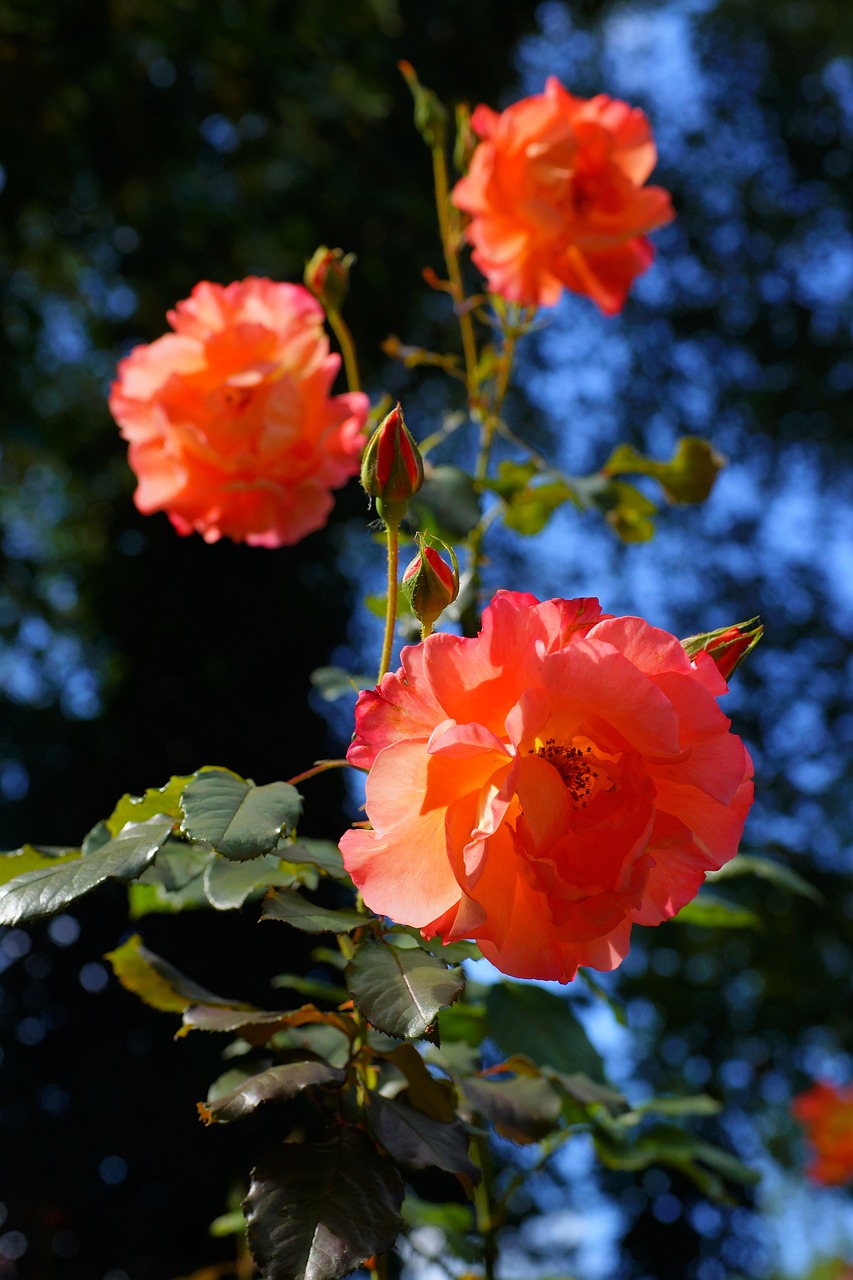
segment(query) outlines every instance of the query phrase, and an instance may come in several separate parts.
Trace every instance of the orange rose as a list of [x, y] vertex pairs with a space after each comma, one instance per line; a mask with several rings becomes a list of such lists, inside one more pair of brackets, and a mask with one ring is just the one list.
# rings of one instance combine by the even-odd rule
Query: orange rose
[[330, 353], [320, 305], [303, 286], [250, 278], [224, 287], [203, 281], [167, 315], [174, 332], [136, 349], [119, 364], [109, 406], [129, 444], [129, 462], [139, 481], [134, 500], [143, 514], [164, 510], [179, 533], [200, 532], [209, 543], [223, 536], [268, 548], [292, 543], [324, 525], [334, 502], [330, 492], [358, 473], [369, 401], [363, 393], [329, 395], [341, 358]]
[[832, 1185], [840, 1185], [853, 1181], [853, 1084], [840, 1089], [828, 1083], [818, 1082], [810, 1089], [794, 1098], [791, 1105], [791, 1112], [803, 1126], [813, 1153], [807, 1171], [809, 1177], [816, 1182]]
[[633, 279], [650, 267], [654, 252], [645, 234], [675, 217], [668, 193], [660, 187], [643, 187], [658, 158], [645, 113], [601, 94], [589, 100], [572, 97], [555, 77], [548, 78], [544, 94], [525, 98], [498, 114], [481, 104], [472, 115], [472, 127], [482, 140], [474, 152], [468, 174], [455, 185], [451, 198], [458, 208], [473, 215], [466, 235], [474, 247], [472, 259], [485, 276], [490, 290], [513, 302], [535, 306], [556, 304], [564, 287], [592, 298], [607, 315], [621, 311]]
[[484, 613], [482, 632], [474, 639], [439, 633], [401, 652], [401, 669], [359, 696], [350, 763], [368, 769], [366, 808], [373, 830], [349, 830], [340, 842], [345, 864], [370, 910], [449, 941], [472, 937], [497, 968], [519, 977], [569, 981], [580, 965], [612, 970], [625, 956], [633, 923], [654, 925], [670, 917], [695, 896], [706, 874], [734, 857], [753, 795], [751, 760], [715, 700], [727, 687], [712, 659], [702, 652], [693, 664], [677, 639], [637, 618], [605, 616], [596, 600], [537, 600], [530, 595], [500, 591]]

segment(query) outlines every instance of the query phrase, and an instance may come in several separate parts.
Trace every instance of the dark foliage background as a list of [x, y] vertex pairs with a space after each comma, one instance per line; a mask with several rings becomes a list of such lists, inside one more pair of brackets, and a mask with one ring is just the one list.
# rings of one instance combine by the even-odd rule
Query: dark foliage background
[[[345, 606], [357, 603], [364, 502], [353, 486], [342, 495], [329, 529], [292, 548], [269, 553], [176, 536], [163, 516], [142, 520], [131, 504], [133, 481], [104, 397], [120, 355], [163, 332], [165, 311], [201, 277], [225, 283], [252, 273], [293, 280], [321, 241], [358, 254], [349, 312], [371, 391], [411, 394], [417, 423], [446, 404], [435, 384], [388, 366], [378, 346], [387, 332], [430, 343], [447, 310], [419, 286], [421, 267], [438, 265], [427, 153], [414, 131], [400, 57], [445, 98], [502, 105], [556, 72], [576, 93], [620, 92], [650, 110], [680, 219], [659, 238], [659, 261], [605, 341], [599, 320], [570, 299], [530, 352], [509, 411], [519, 431], [589, 470], [625, 437], [662, 456], [677, 433], [700, 431], [731, 457], [733, 477], [703, 512], [666, 512], [651, 546], [623, 549], [590, 521], [556, 521], [548, 556], [505, 547], [500, 585], [564, 594], [601, 593], [612, 611], [640, 611], [681, 634], [762, 611], [770, 634], [734, 692], [734, 714], [756, 752], [761, 791], [750, 847], [783, 857], [825, 891], [822, 908], [753, 882], [736, 890], [764, 919], [763, 931], [647, 930], [613, 983], [629, 1011], [631, 1042], [614, 1041], [631, 1078], [657, 1090], [708, 1090], [728, 1104], [719, 1138], [790, 1177], [802, 1157], [785, 1114], [788, 1097], [817, 1073], [850, 1074], [850, 643], [853, 632], [850, 484], [853, 108], [853, 11], [841, 0], [601, 3], [526, 5], [510, 0], [348, 0], [220, 0], [123, 0], [43, 6], [0, 0], [0, 341], [2, 348], [0, 667], [0, 845], [76, 842], [119, 798], [206, 763], [226, 764], [261, 783], [292, 775], [340, 746], [340, 727], [306, 711], [307, 674], [347, 640]], [[197, 1125], [193, 1107], [219, 1069], [218, 1046], [192, 1039], [172, 1043], [173, 1024], [116, 989], [101, 959], [127, 927], [124, 894], [104, 890], [55, 925], [8, 932], [1, 941], [0, 1276], [55, 1280], [171, 1280], [231, 1251], [205, 1232], [249, 1162], [244, 1134]], [[581, 1160], [536, 1184], [543, 1213], [610, 1211], [609, 1243], [585, 1262], [520, 1237], [506, 1275], [577, 1264], [578, 1275], [665, 1279], [805, 1274], [807, 1252], [775, 1253], [762, 1226], [762, 1200], [719, 1211], [670, 1174], [591, 1176]], [[269, 975], [303, 962], [248, 912], [242, 917], [147, 918], [145, 942], [213, 989], [270, 1004]], [[348, 821], [339, 777], [311, 782], [304, 834], [324, 834]], [[654, 61], [668, 50], [683, 78], [662, 90]], [[821, 1221], [826, 1254], [840, 1254], [853, 1238]], [[687, 31], [696, 64], [671, 53]], [[801, 1211], [788, 1238], [810, 1233]]]

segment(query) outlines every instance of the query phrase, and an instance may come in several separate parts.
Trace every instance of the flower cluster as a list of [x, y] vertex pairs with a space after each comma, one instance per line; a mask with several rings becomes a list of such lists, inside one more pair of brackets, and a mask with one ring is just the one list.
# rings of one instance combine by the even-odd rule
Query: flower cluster
[[672, 916], [697, 893], [706, 873], [734, 857], [753, 795], [751, 760], [715, 700], [727, 687], [712, 658], [702, 652], [692, 663], [677, 639], [637, 618], [605, 615], [596, 600], [539, 600], [528, 594], [499, 592], [484, 612], [482, 630], [475, 639], [440, 633], [402, 651], [400, 669], [359, 697], [350, 763], [368, 769], [366, 810], [373, 829], [351, 829], [340, 842], [345, 864], [371, 910], [450, 941], [472, 937], [495, 966], [510, 975], [569, 981], [581, 964], [604, 970], [617, 966], [627, 952], [632, 924], [654, 925]]
[[330, 492], [358, 473], [368, 409], [368, 398], [358, 391], [331, 397], [330, 389], [340, 366], [340, 356], [330, 353], [322, 308], [305, 287], [253, 277], [224, 286], [203, 281], [167, 315], [174, 332], [135, 349], [120, 364], [110, 398], [110, 408], [129, 444], [129, 462], [139, 481], [134, 500], [143, 514], [164, 510], [179, 533], [200, 532], [209, 543], [222, 537], [268, 547], [291, 544], [324, 525], [334, 502]]
[[603, 94], [588, 100], [572, 97], [554, 76], [549, 78], [544, 93], [523, 99], [499, 114], [482, 104], [473, 113], [471, 125], [481, 140], [473, 155], [468, 173], [456, 184], [451, 197], [458, 208], [472, 215], [466, 234], [474, 247], [472, 258], [486, 278], [490, 290], [510, 301], [531, 306], [555, 304], [565, 288], [592, 298], [606, 315], [620, 312], [634, 278], [650, 266], [654, 254], [646, 234], [675, 217], [668, 193], [662, 188], [644, 185], [656, 163], [656, 150], [644, 112]]

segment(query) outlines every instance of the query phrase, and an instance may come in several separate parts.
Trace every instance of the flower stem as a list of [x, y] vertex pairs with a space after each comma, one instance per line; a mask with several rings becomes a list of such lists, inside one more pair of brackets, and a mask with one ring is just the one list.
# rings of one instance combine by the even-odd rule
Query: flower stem
[[328, 309], [326, 314], [330, 325], [338, 341], [341, 351], [349, 392], [356, 392], [361, 390], [360, 376], [355, 347], [350, 331], [340, 312], [335, 309]]
[[484, 1273], [484, 1280], [495, 1280], [498, 1253], [497, 1238], [498, 1222], [493, 1212], [491, 1199], [493, 1176], [493, 1170], [488, 1147], [488, 1139], [484, 1136], [475, 1139], [476, 1156], [482, 1175], [475, 1194], [475, 1209], [477, 1225], [482, 1241]]
[[313, 767], [305, 771], [286, 780], [289, 785], [294, 785], [311, 778], [331, 769], [337, 768], [352, 767], [346, 759], [330, 759], [317, 761]]
[[[520, 330], [513, 321], [503, 326], [504, 340], [490, 403], [481, 423], [479, 449], [474, 472], [475, 487], [482, 488], [488, 476], [494, 438], [500, 422], [500, 415], [508, 389]], [[478, 598], [480, 585], [480, 571], [483, 560], [482, 546], [487, 523], [481, 520], [468, 537], [468, 545], [471, 577], [470, 581], [471, 601], [462, 618], [463, 632], [469, 636], [476, 634], [479, 624]]]
[[477, 346], [470, 312], [464, 309], [465, 295], [457, 251], [451, 224], [447, 162], [443, 146], [432, 146], [432, 154], [436, 205], [442, 245], [448, 277], [452, 286], [457, 316], [459, 321], [466, 367], [469, 405], [474, 406], [479, 397], [479, 380]]
[[387, 601], [384, 639], [377, 683], [379, 683], [387, 672], [390, 666], [396, 620], [399, 536], [399, 523], [386, 523], [388, 565], [387, 584]]

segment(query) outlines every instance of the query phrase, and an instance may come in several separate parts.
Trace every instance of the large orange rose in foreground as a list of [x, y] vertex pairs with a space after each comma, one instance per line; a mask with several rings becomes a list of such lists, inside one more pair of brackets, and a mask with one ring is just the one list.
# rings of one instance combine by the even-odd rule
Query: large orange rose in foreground
[[466, 235], [474, 247], [472, 259], [487, 279], [489, 289], [510, 301], [535, 306], [556, 304], [564, 287], [592, 298], [607, 315], [621, 311], [633, 279], [649, 267], [654, 255], [646, 234], [675, 217], [668, 193], [662, 188], [644, 185], [656, 163], [656, 150], [645, 114], [623, 102], [601, 94], [589, 100], [572, 97], [555, 77], [548, 78], [544, 94], [527, 97], [498, 114], [481, 103], [472, 115], [472, 128], [482, 140], [474, 152], [468, 173], [453, 187], [452, 202], [473, 216]]
[[129, 444], [129, 462], [139, 481], [134, 500], [143, 514], [164, 510], [180, 534], [199, 531], [209, 543], [223, 537], [269, 547], [293, 543], [325, 524], [333, 504], [330, 492], [358, 473], [369, 401], [362, 393], [329, 395], [341, 358], [329, 352], [322, 308], [303, 286], [249, 278], [226, 287], [203, 281], [167, 315], [174, 332], [133, 350], [120, 364], [110, 397], [110, 408]]
[[715, 700], [727, 687], [711, 657], [701, 652], [692, 664], [678, 640], [638, 618], [605, 616], [596, 600], [538, 600], [530, 595], [499, 591], [484, 614], [482, 632], [474, 639], [439, 633], [401, 652], [401, 669], [359, 696], [349, 762], [368, 769], [366, 810], [373, 829], [351, 829], [340, 842], [345, 864], [371, 910], [449, 941], [472, 937], [499, 970], [520, 977], [570, 981], [579, 965], [612, 970], [625, 956], [633, 923], [652, 925], [671, 917], [696, 894], [707, 872], [734, 857], [753, 795], [751, 760]]
[[792, 1114], [803, 1126], [812, 1151], [812, 1157], [807, 1170], [809, 1177], [816, 1182], [832, 1185], [841, 1185], [853, 1181], [853, 1084], [841, 1089], [826, 1083], [816, 1083], [812, 1088], [794, 1098], [791, 1105]]

